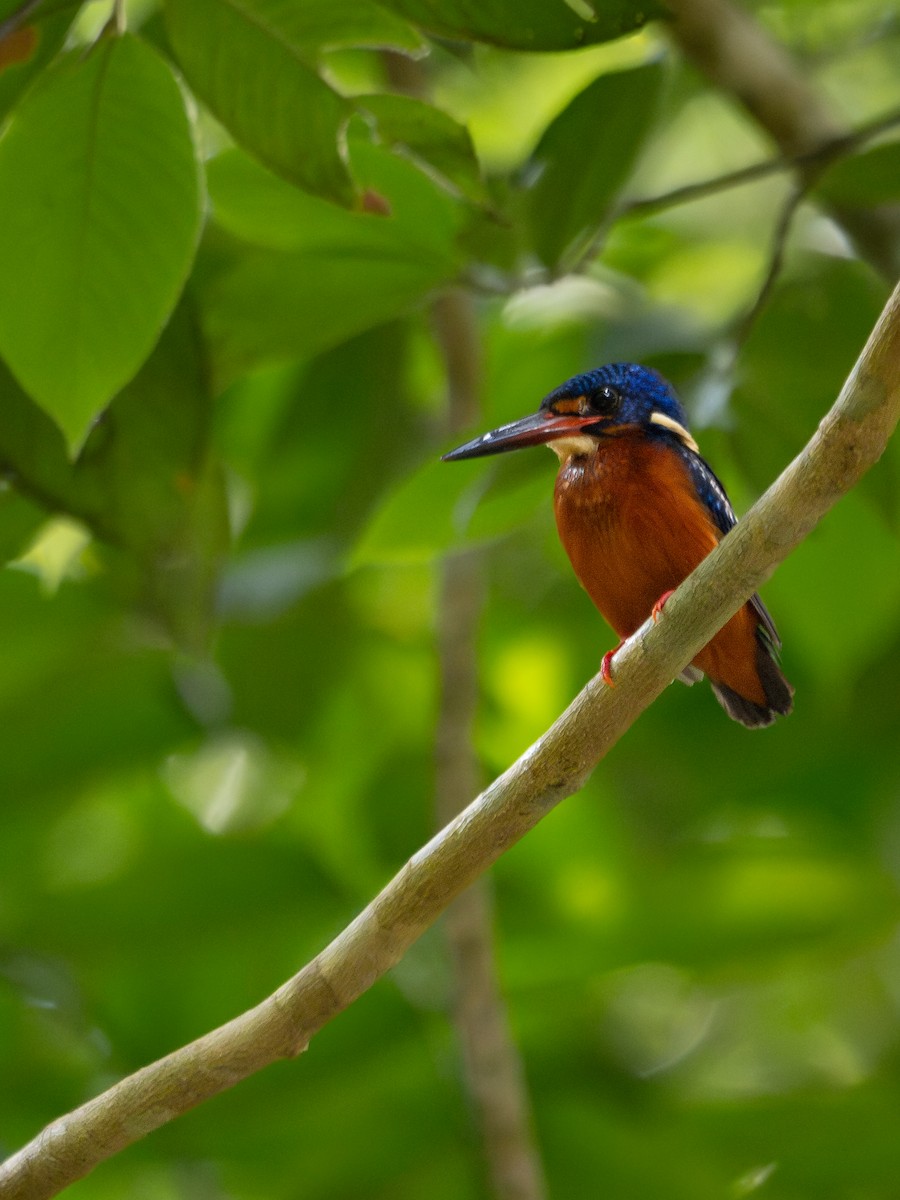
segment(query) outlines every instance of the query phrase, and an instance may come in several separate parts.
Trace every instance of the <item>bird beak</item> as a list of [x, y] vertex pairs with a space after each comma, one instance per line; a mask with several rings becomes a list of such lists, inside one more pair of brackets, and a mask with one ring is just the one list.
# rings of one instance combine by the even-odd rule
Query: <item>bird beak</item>
[[589, 426], [595, 426], [599, 423], [597, 415], [560, 414], [542, 410], [532, 415], [500, 427], [468, 442], [443, 455], [441, 461], [456, 461], [490, 455], [529, 446], [544, 444], [559, 438], [575, 436]]

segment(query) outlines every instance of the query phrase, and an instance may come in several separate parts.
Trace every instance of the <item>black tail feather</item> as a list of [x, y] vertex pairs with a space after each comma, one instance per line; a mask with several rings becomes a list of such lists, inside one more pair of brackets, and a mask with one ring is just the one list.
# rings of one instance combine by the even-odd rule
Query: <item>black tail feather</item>
[[750, 728], [764, 727], [771, 724], [777, 717], [789, 714], [792, 710], [794, 689], [784, 676], [777, 661], [777, 651], [766, 631], [761, 627], [757, 632], [757, 671], [766, 699], [766, 705], [760, 705], [740, 695], [723, 683], [711, 681], [714, 693], [722, 706], [731, 718]]

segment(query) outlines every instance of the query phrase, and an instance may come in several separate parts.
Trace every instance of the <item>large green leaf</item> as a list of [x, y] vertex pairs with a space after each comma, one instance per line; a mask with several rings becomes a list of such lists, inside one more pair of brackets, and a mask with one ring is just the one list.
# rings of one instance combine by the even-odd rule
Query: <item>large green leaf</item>
[[310, 64], [310, 27], [303, 4], [286, 5], [280, 0], [165, 0], [166, 24], [172, 47], [192, 89], [242, 146], [283, 177], [316, 194], [347, 204], [353, 201], [353, 187], [339, 151], [339, 133], [352, 108], [321, 79]]
[[323, 351], [364, 330], [405, 312], [434, 287], [452, 278], [458, 269], [456, 240], [462, 206], [409, 163], [364, 140], [352, 140], [354, 173], [362, 185], [384, 197], [392, 212], [389, 216], [347, 212], [297, 191], [239, 155], [228, 154], [211, 168], [214, 207], [228, 229], [263, 246], [283, 248], [286, 254], [256, 247], [228, 246], [221, 253], [211, 247], [202, 293], [204, 324], [211, 343], [218, 383], [232, 380], [240, 371], [267, 363], [298, 359]]
[[527, 178], [537, 179], [528, 192], [527, 201], [534, 248], [546, 264], [554, 266], [574, 240], [592, 232], [604, 221], [632, 170], [657, 111], [663, 79], [663, 66], [657, 62], [629, 70], [602, 75], [579, 94], [547, 128], [524, 171]]
[[0, 146], [0, 351], [24, 387], [59, 424], [72, 448], [80, 446], [92, 421], [145, 360], [178, 298], [193, 256], [201, 219], [199, 174], [183, 95], [168, 66], [147, 46], [130, 36], [102, 40], [88, 55], [71, 52], [30, 91], [13, 115]]
[[[256, 245], [289, 251], [333, 251], [335, 255], [357, 254], [408, 258], [420, 253], [445, 260], [453, 235], [453, 207], [407, 164], [390, 162], [391, 156], [372, 148], [363, 151], [402, 178], [405, 189], [403, 196], [386, 180], [384, 169], [376, 179], [381, 194], [389, 190], [394, 211], [398, 203], [403, 211], [387, 216], [345, 210], [291, 186], [238, 150], [229, 150], [212, 160], [208, 169], [210, 196], [216, 222], [230, 233]], [[376, 178], [370, 168], [365, 177], [375, 184]]]
[[522, 50], [565, 50], [617, 38], [640, 27], [649, 19], [661, 15], [662, 9], [657, 0], [641, 3], [631, 0], [596, 0], [592, 3], [568, 4], [563, 0], [416, 0], [381, 0], [384, 6], [420, 25], [429, 32], [444, 37], [469, 39]]

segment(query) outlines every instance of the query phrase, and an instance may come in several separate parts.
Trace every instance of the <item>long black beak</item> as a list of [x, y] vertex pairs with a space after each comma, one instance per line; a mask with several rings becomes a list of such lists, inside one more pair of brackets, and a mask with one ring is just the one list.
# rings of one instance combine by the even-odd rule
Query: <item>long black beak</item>
[[441, 461], [454, 461], [491, 455], [528, 446], [544, 444], [558, 438], [576, 435], [590, 425], [598, 425], [597, 415], [558, 414], [551, 411], [540, 411], [532, 415], [500, 427], [468, 442], [443, 455]]

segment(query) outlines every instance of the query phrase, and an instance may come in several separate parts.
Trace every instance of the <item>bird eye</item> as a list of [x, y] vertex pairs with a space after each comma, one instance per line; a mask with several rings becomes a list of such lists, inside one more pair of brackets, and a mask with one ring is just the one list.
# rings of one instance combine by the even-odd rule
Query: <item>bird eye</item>
[[590, 407], [599, 412], [606, 414], [614, 412], [619, 406], [621, 402], [621, 394], [617, 388], [611, 385], [605, 384], [597, 388], [590, 397]]

